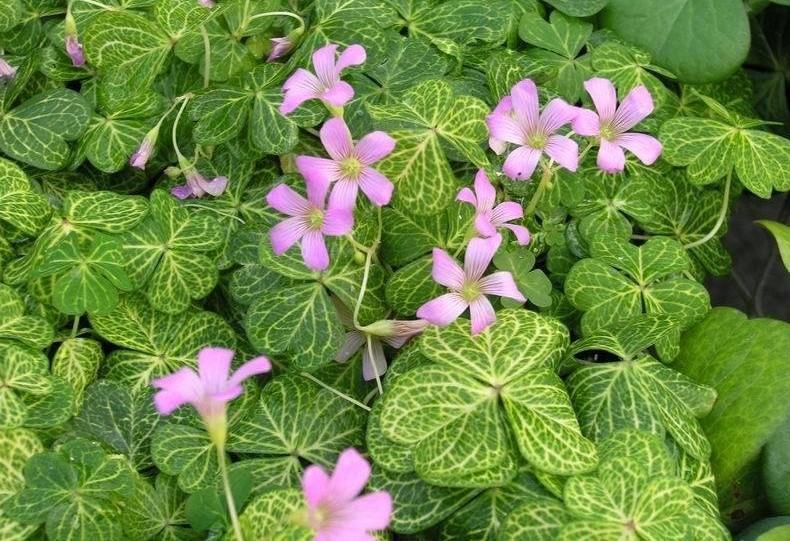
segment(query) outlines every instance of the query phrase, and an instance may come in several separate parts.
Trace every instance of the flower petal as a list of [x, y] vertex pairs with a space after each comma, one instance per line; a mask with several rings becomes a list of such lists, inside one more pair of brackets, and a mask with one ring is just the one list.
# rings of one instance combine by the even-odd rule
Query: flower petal
[[313, 67], [319, 81], [324, 88], [331, 87], [338, 79], [336, 67], [336, 51], [339, 45], [330, 43], [316, 50], [312, 55]]
[[577, 171], [579, 156], [578, 145], [575, 141], [567, 137], [556, 135], [550, 136], [544, 149], [547, 155], [566, 169], [570, 171]]
[[273, 252], [278, 256], [284, 253], [301, 239], [309, 230], [309, 225], [302, 217], [291, 217], [273, 226], [269, 232], [270, 240]]
[[338, 162], [329, 159], [311, 156], [301, 155], [296, 157], [295, 162], [296, 167], [299, 172], [308, 182], [329, 184], [344, 177]]
[[531, 238], [529, 230], [525, 227], [520, 225], [512, 224], [507, 223], [502, 226], [512, 231], [516, 237], [519, 244], [523, 246], [529, 244]]
[[477, 201], [476, 197], [471, 189], [467, 187], [463, 187], [458, 193], [456, 197], [456, 200], [464, 202], [471, 204], [476, 207], [477, 205]]
[[335, 356], [335, 361], [341, 363], [347, 362], [365, 343], [365, 339], [361, 332], [355, 331], [346, 332], [345, 341]]
[[524, 79], [515, 85], [511, 90], [511, 95], [512, 106], [519, 124], [522, 130], [529, 133], [533, 132], [539, 128], [539, 119], [540, 121], [538, 94], [535, 83], [530, 79]]
[[520, 204], [512, 201], [506, 201], [496, 206], [492, 211], [490, 217], [493, 224], [497, 226], [500, 226], [511, 220], [523, 218], [523, 209]]
[[383, 530], [389, 525], [392, 513], [392, 497], [386, 492], [380, 491], [363, 495], [350, 502], [342, 508], [337, 519], [344, 527], [360, 531], [368, 531]]
[[496, 321], [496, 315], [493, 307], [488, 299], [485, 296], [481, 295], [470, 303], [471, 323], [471, 333], [473, 337], [478, 334], [491, 324]]
[[355, 94], [353, 89], [350, 84], [349, 84], [344, 81], [339, 81], [322, 93], [320, 96], [322, 100], [336, 107], [342, 107], [353, 98]]
[[558, 129], [566, 124], [570, 123], [577, 116], [577, 108], [558, 98], [554, 98], [544, 108], [540, 116], [540, 126], [543, 133], [547, 135], [553, 133]]
[[395, 149], [396, 141], [390, 136], [382, 131], [376, 131], [366, 135], [359, 140], [354, 150], [354, 154], [363, 165], [369, 165], [386, 157]]
[[444, 251], [438, 248], [434, 248], [432, 253], [433, 257], [432, 278], [439, 284], [449, 288], [460, 289], [463, 285], [465, 276], [463, 270], [459, 264]]
[[653, 164], [658, 158], [662, 151], [662, 146], [658, 139], [649, 135], [638, 133], [626, 133], [621, 135], [613, 142], [630, 151], [639, 158], [641, 162], [647, 165]]
[[246, 379], [254, 375], [270, 372], [272, 367], [271, 363], [267, 357], [263, 356], [259, 356], [245, 363], [235, 371], [228, 381], [228, 387], [239, 386]]
[[625, 163], [625, 156], [622, 148], [618, 145], [605, 139], [600, 139], [600, 147], [597, 156], [597, 164], [600, 169], [609, 173], [615, 173], [620, 172], [624, 169]]
[[420, 306], [416, 313], [417, 317], [424, 319], [435, 325], [442, 326], [448, 325], [457, 319], [467, 308], [468, 304], [459, 293], [447, 293]]
[[279, 110], [284, 116], [292, 112], [306, 100], [319, 98], [323, 89], [319, 81], [315, 75], [304, 69], [298, 68], [286, 81], [283, 86], [284, 94], [284, 98]]
[[198, 181], [201, 188], [207, 193], [213, 196], [218, 196], [222, 194], [225, 190], [227, 186], [228, 182], [228, 178], [224, 176], [219, 176], [207, 182], [204, 178]]
[[510, 298], [520, 302], [525, 302], [526, 299], [516, 286], [512, 274], [508, 271], [499, 271], [491, 274], [480, 279], [478, 283], [483, 294]]
[[470, 240], [465, 253], [464, 272], [467, 280], [477, 282], [482, 276], [490, 264], [501, 243], [502, 239], [501, 235], [498, 234], [486, 239], [478, 238], [474, 238]]
[[380, 207], [386, 205], [390, 202], [394, 188], [393, 184], [388, 178], [378, 171], [369, 167], [365, 167], [362, 171], [359, 180], [359, 186], [363, 192], [373, 204]]
[[572, 122], [572, 128], [575, 133], [584, 136], [598, 136], [600, 133], [600, 119], [597, 113], [590, 110], [581, 108], [577, 108], [576, 116], [574, 118]]
[[584, 82], [584, 86], [592, 99], [600, 119], [601, 124], [606, 124], [612, 121], [614, 118], [617, 106], [617, 100], [616, 89], [610, 80], [603, 78], [593, 78]]
[[496, 234], [497, 230], [496, 227], [488, 216], [489, 213], [479, 213], [475, 216], [474, 225], [476, 230], [481, 236], [486, 237], [490, 237]]
[[366, 485], [371, 474], [371, 470], [370, 463], [357, 451], [353, 448], [348, 448], [342, 452], [339, 456], [329, 482], [329, 489], [333, 502], [339, 504], [349, 502], [359, 495]]
[[615, 115], [613, 122], [613, 129], [619, 134], [626, 132], [640, 122], [654, 110], [654, 104], [651, 95], [645, 86], [639, 85], [631, 90], [627, 96], [622, 101]]
[[334, 161], [341, 161], [351, 156], [353, 145], [351, 133], [344, 120], [338, 117], [332, 117], [325, 122], [320, 131], [320, 139], [323, 145]]
[[496, 191], [484, 170], [480, 169], [476, 174], [474, 182], [475, 193], [477, 200], [477, 207], [478, 212], [491, 210], [495, 204], [496, 198]]
[[315, 465], [310, 465], [305, 470], [302, 477], [302, 486], [308, 505], [311, 509], [315, 509], [330, 495], [329, 490], [329, 486], [330, 478], [322, 467]]
[[182, 200], [186, 199], [192, 196], [193, 192], [191, 186], [188, 184], [181, 185], [175, 186], [171, 189], [171, 194], [175, 197]]
[[301, 247], [301, 251], [302, 257], [305, 263], [311, 270], [318, 271], [322, 271], [327, 269], [329, 265], [329, 256], [323, 236], [321, 232], [312, 230], [305, 233], [302, 238]]
[[[492, 138], [498, 141], [504, 141], [520, 145], [525, 142], [524, 133], [522, 129], [515, 119], [508, 115], [498, 114], [489, 114], [485, 120]], [[498, 149], [492, 146], [491, 149], [499, 154]]]
[[352, 44], [345, 49], [340, 55], [335, 67], [336, 74], [339, 76], [341, 71], [350, 66], [361, 65], [366, 61], [366, 51], [362, 45], [356, 44]]
[[324, 208], [325, 200], [330, 184], [326, 179], [317, 176], [314, 178], [306, 179], [306, 186], [307, 200], [315, 207], [320, 208]]
[[525, 180], [531, 177], [537, 165], [541, 155], [541, 151], [526, 146], [522, 146], [513, 150], [506, 159], [503, 165], [503, 172], [510, 178], [514, 180]]
[[[368, 381], [373, 380], [384, 375], [387, 369], [387, 362], [381, 342], [377, 339], [371, 338], [370, 349], [366, 343], [363, 349], [363, 362], [362, 366], [363, 370], [363, 380]], [[371, 358], [370, 351], [372, 349], [373, 356]]]
[[358, 183], [354, 180], [347, 178], [343, 178], [335, 183], [330, 194], [329, 201], [330, 208], [352, 211], [355, 206], [358, 190]]
[[225, 388], [228, 380], [231, 362], [234, 356], [234, 351], [224, 348], [207, 347], [200, 350], [198, 357], [198, 372], [203, 386], [206, 391], [212, 394], [220, 392]]
[[274, 187], [266, 196], [266, 200], [269, 205], [278, 211], [289, 216], [301, 216], [305, 214], [309, 211], [309, 205], [306, 199], [288, 186], [281, 183]]
[[203, 385], [199, 376], [194, 370], [184, 367], [174, 373], [164, 377], [153, 380], [152, 385], [160, 390], [154, 397], [154, 401], [157, 411], [163, 415], [168, 415], [185, 403], [197, 403], [203, 395]]
[[330, 236], [341, 236], [347, 234], [352, 230], [354, 223], [353, 213], [349, 210], [338, 208], [333, 208], [330, 203], [330, 207], [325, 211], [324, 215], [323, 224], [321, 232], [325, 235]]

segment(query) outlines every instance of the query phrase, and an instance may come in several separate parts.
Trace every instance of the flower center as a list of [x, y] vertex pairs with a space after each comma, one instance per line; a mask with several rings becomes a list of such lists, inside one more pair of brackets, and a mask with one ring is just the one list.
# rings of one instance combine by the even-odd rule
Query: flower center
[[324, 216], [324, 212], [322, 209], [314, 207], [309, 212], [307, 216], [310, 229], [313, 230], [321, 230], [323, 224]]
[[481, 293], [479, 284], [476, 282], [465, 282], [459, 292], [466, 302], [470, 302], [479, 297]]
[[548, 136], [542, 133], [532, 133], [527, 138], [527, 146], [534, 149], [538, 150], [542, 150], [546, 145], [548, 141]]
[[362, 170], [363, 166], [357, 158], [353, 157], [348, 157], [340, 162], [340, 168], [342, 173], [347, 177], [354, 179], [358, 178]]
[[602, 124], [600, 127], [600, 138], [607, 140], [611, 140], [616, 137], [616, 133], [611, 124]]

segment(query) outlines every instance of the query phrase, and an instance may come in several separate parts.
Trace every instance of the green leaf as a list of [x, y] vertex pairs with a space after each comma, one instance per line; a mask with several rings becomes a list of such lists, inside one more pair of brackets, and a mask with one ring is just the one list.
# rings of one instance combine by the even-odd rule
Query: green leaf
[[658, 64], [672, 72], [679, 80], [689, 83], [705, 83], [720, 80], [736, 70], [744, 61], [749, 50], [750, 36], [747, 11], [741, 1], [735, 0], [646, 0], [637, 3], [626, 0], [610, 0], [602, 15], [603, 24], [624, 39], [646, 49]]
[[758, 220], [757, 222], [768, 230], [773, 236], [777, 243], [782, 260], [786, 269], [790, 272], [790, 227], [783, 224], [767, 220]]
[[613, 354], [624, 360], [631, 360], [651, 346], [676, 327], [677, 321], [674, 317], [666, 314], [644, 314], [613, 325], [603, 327], [572, 343], [567, 352], [568, 355], [575, 355], [583, 351], [593, 351], [602, 350]]
[[[45, 450], [38, 437], [32, 432], [24, 429], [12, 429], [0, 431], [0, 454], [3, 458], [5, 465], [0, 476], [0, 506], [6, 500], [24, 487], [23, 467], [30, 457]], [[35, 526], [24, 525], [14, 520], [13, 515], [9, 515], [0, 510], [0, 534], [4, 540], [14, 541], [28, 539], [35, 529]]]
[[557, 9], [568, 15], [576, 17], [588, 17], [598, 12], [606, 6], [610, 0], [547, 0], [548, 3]]
[[713, 449], [711, 462], [716, 479], [720, 499], [730, 501], [730, 493], [744, 476], [746, 467], [757, 455], [760, 449], [786, 418], [790, 408], [787, 398], [790, 393], [790, 382], [782, 376], [788, 368], [787, 349], [790, 345], [790, 329], [786, 323], [765, 319], [748, 320], [744, 314], [730, 308], [714, 308], [703, 321], [685, 333], [681, 345], [681, 352], [674, 367], [695, 381], [716, 388], [718, 399], [712, 410], [701, 422]]
[[[541, 269], [532, 269], [535, 262], [535, 256], [530, 250], [524, 247], [520, 247], [506, 251], [499, 251], [495, 256], [493, 262], [497, 269], [510, 272], [519, 290], [527, 299], [530, 303], [540, 307], [546, 307], [552, 304], [551, 296], [552, 284]], [[503, 307], [512, 308], [522, 304], [511, 299], [502, 298]]]
[[85, 155], [93, 166], [106, 173], [113, 173], [122, 170], [127, 164], [129, 157], [138, 146], [150, 127], [148, 123], [139, 119], [106, 117], [94, 114], [87, 129], [83, 145]]
[[151, 442], [151, 457], [156, 466], [163, 472], [169, 475], [178, 476], [178, 487], [185, 492], [191, 493], [210, 485], [220, 469], [214, 445], [205, 430], [182, 425], [170, 424], [161, 425], [154, 433]]
[[70, 190], [63, 201], [63, 216], [73, 228], [79, 232], [93, 229], [115, 234], [123, 233], [136, 225], [148, 214], [149, 208], [148, 201], [143, 196], [134, 196], [122, 195], [107, 191], [88, 191]]
[[592, 34], [592, 25], [564, 15], [558, 11], [553, 11], [548, 22], [535, 12], [527, 12], [522, 16], [519, 26], [519, 35], [525, 42], [563, 56], [569, 59], [573, 59], [577, 56]]
[[69, 338], [62, 342], [52, 360], [51, 372], [61, 377], [67, 381], [74, 390], [75, 398], [75, 409], [79, 411], [82, 406], [85, 389], [95, 380], [100, 366], [104, 358], [101, 342], [88, 338]]
[[14, 428], [24, 426], [29, 420], [28, 407], [25, 400], [27, 394], [38, 396], [52, 393], [54, 385], [53, 379], [48, 372], [48, 358], [40, 352], [14, 342], [0, 342], [0, 376], [4, 384], [0, 391], [0, 427], [7, 428]]
[[432, 277], [432, 258], [427, 257], [416, 260], [395, 272], [386, 283], [386, 296], [388, 302], [400, 316], [413, 316], [422, 304], [446, 292], [445, 288], [435, 282]]
[[211, 11], [197, 3], [189, 0], [164, 0], [154, 4], [154, 17], [158, 26], [165, 31], [173, 42], [177, 41], [189, 32], [196, 31], [200, 25], [206, 22], [212, 16]]
[[5, 32], [16, 26], [20, 21], [22, 14], [22, 6], [20, 0], [11, 0], [4, 3], [0, 8], [0, 32]]
[[444, 52], [443, 47], [447, 40], [461, 44], [471, 44], [476, 42], [499, 43], [505, 40], [511, 8], [510, 2], [499, 0], [483, 3], [472, 0], [459, 0], [450, 4], [435, 2], [417, 2], [408, 0], [403, 3], [401, 13], [408, 23], [409, 35], [423, 36]]
[[457, 183], [442, 146], [444, 141], [470, 161], [481, 167], [489, 162], [480, 146], [487, 132], [484, 120], [490, 108], [481, 100], [468, 96], [455, 96], [449, 83], [439, 80], [423, 81], [405, 95], [399, 104], [368, 107], [370, 114], [397, 141], [394, 152], [379, 163], [378, 169], [394, 183], [396, 187], [393, 203], [394, 207], [407, 208], [410, 213], [425, 215], [437, 213], [444, 209], [454, 197]]
[[544, 497], [535, 499], [509, 513], [501, 526], [501, 533], [498, 539], [502, 541], [517, 541], [523, 539], [528, 539], [538, 541], [555, 541], [564, 525], [572, 520], [572, 516], [562, 503], [553, 499]]
[[128, 501], [121, 518], [124, 532], [131, 539], [161, 539], [169, 541], [182, 540], [196, 540], [200, 538], [200, 534], [189, 528], [185, 511], [185, 503], [186, 495], [177, 487], [177, 478], [160, 473], [156, 478], [153, 486], [147, 481], [140, 478], [136, 478], [134, 495]]
[[0, 219], [16, 228], [22, 233], [29, 235], [36, 235], [46, 223], [51, 213], [51, 206], [45, 197], [33, 191], [30, 181], [23, 171], [13, 162], [0, 158], [0, 176], [4, 179], [0, 187]]
[[248, 309], [245, 321], [245, 326], [249, 339], [258, 350], [269, 352], [273, 354], [286, 353], [292, 365], [297, 368], [310, 370], [329, 363], [342, 344], [343, 329], [334, 307], [324, 287], [317, 283], [306, 283], [266, 292]]
[[151, 380], [171, 373], [184, 366], [195, 366], [199, 349], [210, 346], [234, 349], [236, 345], [236, 335], [225, 320], [214, 313], [198, 310], [193, 310], [179, 314], [165, 314], [155, 311], [145, 299], [138, 295], [123, 295], [115, 309], [105, 315], [90, 314], [91, 326], [100, 336], [118, 346], [106, 359], [103, 374], [108, 378], [130, 386], [135, 393], [149, 387]]
[[278, 541], [308, 541], [314, 538], [313, 530], [294, 523], [293, 516], [305, 506], [305, 499], [303, 493], [296, 489], [278, 489], [263, 494], [249, 504], [239, 518], [240, 527], [246, 538], [255, 539], [270, 539]]
[[24, 299], [15, 289], [0, 283], [0, 339], [11, 339], [16, 340], [35, 349], [42, 349], [50, 345], [54, 337], [54, 331], [51, 324], [38, 316], [30, 315], [25, 315], [26, 308]]
[[0, 122], [0, 149], [12, 158], [39, 169], [54, 170], [62, 168], [68, 163], [70, 151], [67, 141], [77, 140], [87, 127], [91, 111], [88, 102], [79, 94], [69, 89], [57, 89], [43, 92], [36, 95], [19, 106], [4, 114]]

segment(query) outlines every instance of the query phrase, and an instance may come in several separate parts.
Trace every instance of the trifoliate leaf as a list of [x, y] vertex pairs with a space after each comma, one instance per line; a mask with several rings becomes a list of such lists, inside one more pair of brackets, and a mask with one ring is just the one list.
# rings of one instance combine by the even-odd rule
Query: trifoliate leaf
[[192, 31], [196, 31], [200, 25], [206, 22], [212, 15], [211, 10], [207, 9], [196, 2], [192, 2], [189, 0], [162, 0], [154, 4], [154, 18], [158, 26], [164, 30], [172, 41], [176, 42], [188, 33]]

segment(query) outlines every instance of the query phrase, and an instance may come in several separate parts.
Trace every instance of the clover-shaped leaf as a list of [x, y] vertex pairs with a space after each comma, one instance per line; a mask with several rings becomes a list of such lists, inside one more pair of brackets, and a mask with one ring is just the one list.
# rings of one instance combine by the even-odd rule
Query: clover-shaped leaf
[[245, 538], [256, 539], [273, 539], [285, 541], [309, 541], [316, 536], [313, 530], [294, 522], [293, 518], [295, 514], [304, 509], [306, 504], [304, 495], [300, 490], [283, 488], [267, 492], [261, 495], [249, 504], [239, 518], [240, 526]]
[[68, 338], [61, 343], [53, 358], [51, 367], [52, 373], [63, 378], [72, 386], [75, 396], [75, 410], [79, 411], [82, 406], [85, 390], [96, 378], [100, 366], [104, 359], [104, 354], [101, 342], [88, 338]]
[[156, 476], [153, 487], [149, 481], [139, 478], [135, 480], [135, 490], [133, 495], [127, 502], [121, 518], [124, 533], [130, 538], [137, 539], [150, 539], [191, 540], [200, 538], [200, 534], [189, 528], [185, 511], [186, 494], [179, 489], [175, 477], [161, 473]]
[[216, 314], [207, 311], [193, 310], [177, 314], [165, 314], [155, 311], [143, 296], [136, 295], [124, 295], [114, 309], [105, 315], [90, 314], [90, 321], [93, 328], [102, 337], [118, 346], [106, 359], [103, 373], [107, 378], [126, 384], [136, 391], [146, 388], [154, 378], [164, 376], [184, 366], [194, 366], [198, 351], [202, 348], [209, 346], [234, 348], [236, 343], [236, 335], [227, 323]]
[[[524, 247], [518, 247], [498, 252], [494, 257], [493, 262], [497, 269], [510, 272], [519, 290], [531, 304], [540, 307], [549, 307], [553, 302], [550, 295], [552, 288], [551, 282], [541, 269], [533, 269], [536, 259], [534, 253]], [[501, 301], [505, 308], [513, 308], [523, 303], [503, 297]]]
[[54, 331], [51, 324], [44, 319], [33, 315], [26, 315], [27, 311], [23, 297], [15, 289], [0, 283], [0, 339], [9, 339], [16, 340], [35, 349], [42, 349], [50, 345], [54, 337]]
[[444, 209], [454, 197], [458, 185], [442, 146], [446, 144], [477, 165], [484, 166], [488, 161], [480, 146], [486, 135], [484, 119], [489, 110], [488, 106], [479, 99], [468, 96], [455, 96], [451, 86], [443, 80], [431, 80], [422, 82], [405, 94], [399, 104], [367, 107], [378, 126], [387, 129], [396, 142], [395, 150], [379, 164], [379, 170], [389, 178], [396, 186], [392, 204], [419, 215], [435, 214]]
[[178, 477], [178, 487], [187, 493], [191, 493], [208, 486], [218, 471], [219, 465], [214, 444], [204, 429], [178, 424], [165, 424], [157, 429], [151, 442], [151, 455], [156, 466], [164, 473]]
[[[10, 497], [24, 487], [23, 468], [30, 457], [43, 451], [43, 446], [38, 437], [31, 431], [24, 429], [8, 429], [0, 432], [0, 453], [6, 465], [0, 475], [0, 507]], [[15, 540], [27, 539], [37, 527], [35, 526], [21, 524], [0, 509], [0, 530], [4, 539]]]
[[11, 225], [26, 235], [36, 235], [45, 224], [51, 212], [51, 206], [43, 195], [34, 192], [27, 176], [17, 165], [10, 161], [0, 158], [0, 177], [4, 178], [0, 186], [0, 220]]
[[396, 378], [383, 398], [380, 421], [382, 434], [397, 443], [411, 445], [415, 472], [427, 482], [447, 486], [485, 487], [508, 481], [514, 476], [519, 454], [541, 469], [562, 475], [594, 468], [597, 458], [594, 446], [582, 436], [563, 386], [553, 369], [567, 342], [567, 330], [558, 322], [524, 310], [506, 310], [499, 313], [498, 322], [476, 337], [469, 336], [462, 320], [442, 329], [428, 328], [419, 341], [421, 352], [436, 364], [417, 367]]
[[175, 198], [160, 189], [151, 193], [151, 215], [123, 237], [122, 242], [131, 279], [136, 287], [143, 288], [148, 299], [157, 310], [168, 313], [178, 313], [188, 308], [193, 299], [203, 298], [212, 291], [218, 280], [218, 273], [214, 255], [224, 242], [221, 226], [213, 217], [203, 214], [192, 214], [185, 208], [179, 205]]

